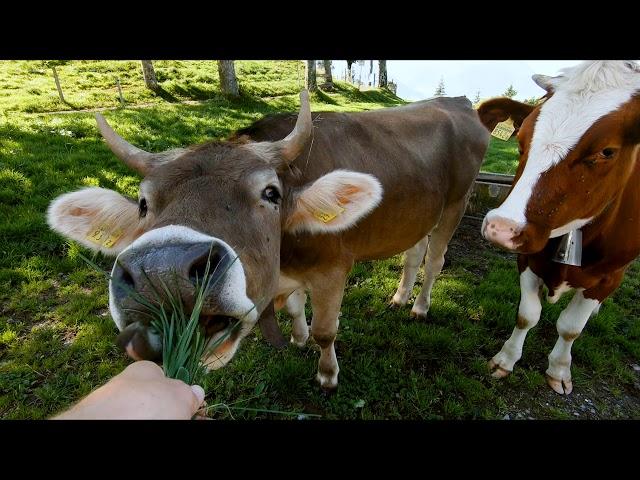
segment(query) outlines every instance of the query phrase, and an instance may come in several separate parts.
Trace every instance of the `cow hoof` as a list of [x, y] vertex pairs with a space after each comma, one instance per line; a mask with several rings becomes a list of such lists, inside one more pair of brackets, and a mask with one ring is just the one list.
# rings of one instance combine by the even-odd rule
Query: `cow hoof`
[[393, 309], [397, 309], [401, 308], [405, 306], [407, 302], [405, 301], [404, 303], [399, 301], [394, 297], [388, 302], [388, 304], [389, 308]]
[[548, 385], [557, 393], [563, 395], [563, 394], [568, 395], [571, 393], [573, 388], [571, 380], [559, 380], [552, 377], [546, 374], [546, 380]]
[[494, 378], [499, 379], [504, 378], [512, 372], [501, 367], [492, 359], [490, 359], [487, 365], [490, 372], [491, 370], [491, 376]]
[[416, 310], [411, 310], [410, 315], [411, 318], [416, 320], [419, 321], [426, 321], [428, 317], [428, 313], [426, 312], [414, 311]]
[[319, 373], [316, 376], [316, 382], [320, 385], [323, 395], [327, 396], [334, 393], [338, 386], [337, 379], [337, 373], [333, 379]]
[[323, 397], [328, 398], [332, 396], [336, 393], [337, 389], [337, 384], [336, 386], [330, 387], [325, 387], [321, 386], [321, 392]]
[[301, 340], [296, 340], [292, 335], [289, 342], [299, 348], [302, 348], [306, 346], [306, 343], [308, 339], [308, 336], [305, 338]]

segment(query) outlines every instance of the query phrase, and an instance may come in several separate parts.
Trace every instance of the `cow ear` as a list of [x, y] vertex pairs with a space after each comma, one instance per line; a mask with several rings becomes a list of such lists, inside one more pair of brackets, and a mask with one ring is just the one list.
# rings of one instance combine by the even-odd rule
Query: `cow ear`
[[98, 251], [108, 255], [116, 255], [131, 243], [144, 232], [146, 218], [139, 218], [138, 207], [135, 202], [113, 191], [101, 188], [91, 187], [59, 196], [50, 205], [47, 212], [47, 223], [53, 230], [70, 239], [75, 240], [91, 250]]
[[524, 120], [536, 107], [532, 105], [520, 102], [507, 98], [495, 98], [481, 103], [477, 111], [481, 121], [490, 132], [493, 131], [497, 123], [505, 121], [511, 117], [515, 126], [519, 128]]
[[285, 222], [285, 230], [292, 233], [305, 231], [313, 233], [328, 233], [341, 231], [350, 228], [359, 220], [367, 215], [378, 205], [382, 198], [382, 187], [379, 181], [372, 175], [343, 170], [336, 170], [320, 178], [310, 185], [295, 194], [294, 209]]

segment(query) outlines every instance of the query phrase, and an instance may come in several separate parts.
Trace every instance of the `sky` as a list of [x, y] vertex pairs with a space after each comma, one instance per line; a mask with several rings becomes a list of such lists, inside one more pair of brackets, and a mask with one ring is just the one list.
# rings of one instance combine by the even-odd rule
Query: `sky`
[[[527, 60], [518, 61], [506, 60], [493, 61], [472, 60], [404, 61], [387, 60], [388, 79], [394, 81], [398, 86], [397, 95], [406, 100], [413, 101], [432, 97], [441, 79], [443, 78], [446, 96], [466, 96], [473, 101], [479, 90], [481, 99], [499, 96], [511, 85], [517, 92], [514, 99], [523, 100], [544, 95], [545, 91], [536, 85], [531, 79], [532, 74], [558, 75], [562, 69], [578, 64], [580, 60], [531, 61]], [[332, 60], [333, 75], [341, 80], [346, 67], [346, 60]], [[362, 69], [363, 83], [370, 70], [370, 64], [368, 59]], [[361, 67], [354, 63], [353, 70], [357, 77]], [[378, 68], [377, 61], [374, 61], [374, 70], [377, 84]]]

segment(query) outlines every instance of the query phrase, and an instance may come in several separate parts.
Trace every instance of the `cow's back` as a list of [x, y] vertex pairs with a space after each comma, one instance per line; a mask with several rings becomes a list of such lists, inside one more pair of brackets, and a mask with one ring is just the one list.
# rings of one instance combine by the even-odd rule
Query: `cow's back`
[[[306, 184], [336, 169], [345, 169], [372, 174], [381, 182], [384, 192], [381, 204], [355, 227], [341, 234], [284, 236], [282, 263], [289, 258], [303, 258], [311, 265], [336, 255], [336, 249], [350, 252], [354, 260], [383, 258], [404, 251], [426, 235], [438, 221], [444, 206], [464, 197], [477, 175], [488, 144], [488, 134], [468, 99], [440, 97], [403, 106], [359, 113], [313, 112], [314, 133], [304, 152], [291, 165], [300, 174], [288, 179], [298, 185]], [[296, 118], [294, 114], [280, 114], [267, 117], [238, 132], [237, 136], [246, 135], [255, 141], [274, 141], [285, 137], [293, 128]]]

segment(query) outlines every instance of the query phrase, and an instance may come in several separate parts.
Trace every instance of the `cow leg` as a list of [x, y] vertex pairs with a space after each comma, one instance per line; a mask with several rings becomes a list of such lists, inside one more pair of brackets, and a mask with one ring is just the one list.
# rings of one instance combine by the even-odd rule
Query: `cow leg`
[[585, 298], [583, 290], [578, 290], [566, 308], [562, 311], [557, 322], [558, 340], [548, 357], [549, 361], [549, 367], [546, 372], [547, 382], [552, 389], [560, 394], [570, 394], [572, 390], [572, 385], [570, 368], [571, 364], [571, 347], [576, 338], [580, 335], [588, 320], [600, 303], [597, 299]]
[[459, 202], [450, 205], [445, 208], [438, 224], [431, 233], [425, 260], [424, 275], [424, 280], [421, 291], [415, 301], [411, 311], [411, 316], [420, 319], [426, 319], [430, 304], [432, 287], [444, 264], [444, 256], [447, 250], [448, 244], [452, 237], [465, 211], [468, 197], [466, 197]]
[[286, 304], [286, 310], [292, 317], [292, 328], [291, 343], [299, 347], [304, 347], [309, 336], [309, 328], [307, 324], [305, 313], [305, 306], [307, 296], [303, 288], [300, 288], [291, 293], [287, 299]]
[[403, 306], [407, 303], [413, 288], [419, 268], [423, 261], [429, 241], [428, 234], [411, 248], [405, 252], [402, 277], [398, 288], [391, 301], [391, 304], [397, 306]]
[[492, 376], [496, 378], [501, 378], [507, 376], [513, 369], [515, 363], [521, 358], [524, 342], [528, 331], [538, 323], [542, 311], [541, 296], [542, 279], [535, 275], [528, 266], [520, 275], [520, 286], [521, 294], [516, 325], [510, 337], [504, 344], [500, 352], [491, 359], [488, 364], [490, 370], [493, 370]]
[[337, 333], [339, 322], [339, 315], [348, 271], [335, 272], [312, 281], [310, 290], [313, 313], [311, 328], [311, 334], [321, 350], [316, 379], [325, 392], [329, 392], [337, 388], [339, 369], [334, 347], [334, 343]]

